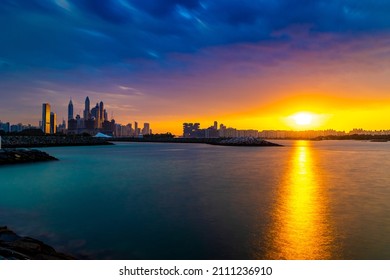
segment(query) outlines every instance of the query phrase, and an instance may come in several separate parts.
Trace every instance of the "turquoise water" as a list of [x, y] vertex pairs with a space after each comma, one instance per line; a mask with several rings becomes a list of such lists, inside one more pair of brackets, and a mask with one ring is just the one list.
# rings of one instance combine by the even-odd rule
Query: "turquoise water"
[[16, 232], [43, 240], [57, 249], [83, 259], [316, 259], [390, 259], [390, 143], [378, 143], [351, 141], [278, 141], [286, 147], [228, 147], [199, 144], [123, 143], [112, 146], [42, 148], [61, 161], [0, 167], [0, 225], [7, 225]]

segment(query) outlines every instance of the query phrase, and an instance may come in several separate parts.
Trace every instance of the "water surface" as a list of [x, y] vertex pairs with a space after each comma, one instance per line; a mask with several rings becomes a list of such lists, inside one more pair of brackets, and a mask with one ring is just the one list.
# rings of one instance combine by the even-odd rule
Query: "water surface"
[[199, 144], [134, 143], [120, 143], [114, 146], [72, 147], [43, 148], [61, 161], [0, 167], [0, 225], [7, 225], [19, 233], [40, 239], [79, 258], [96, 259], [390, 259], [390, 160], [390, 143], [377, 143], [353, 141], [278, 141], [286, 147], [228, 147]]

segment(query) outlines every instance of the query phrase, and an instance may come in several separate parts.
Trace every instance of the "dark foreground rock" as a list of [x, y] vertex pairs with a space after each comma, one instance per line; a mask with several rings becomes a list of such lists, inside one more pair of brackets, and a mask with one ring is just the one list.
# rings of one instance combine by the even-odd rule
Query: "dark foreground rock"
[[4, 226], [5, 227], [0, 227], [0, 259], [15, 260], [24, 260], [28, 259], [39, 260], [70, 260], [74, 259], [73, 257], [56, 251], [55, 249], [48, 245], [38, 240], [28, 237], [22, 237], [18, 235], [11, 230]]
[[27, 163], [46, 161], [48, 161], [59, 160], [56, 158], [51, 156], [45, 152], [40, 151], [35, 149], [3, 149], [1, 150], [0, 151], [0, 165], [12, 164]]

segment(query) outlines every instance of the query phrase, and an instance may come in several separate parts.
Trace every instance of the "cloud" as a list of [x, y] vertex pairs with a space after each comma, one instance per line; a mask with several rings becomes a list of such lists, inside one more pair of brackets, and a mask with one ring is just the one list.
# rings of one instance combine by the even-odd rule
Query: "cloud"
[[84, 0], [38, 0], [10, 1], [0, 2], [0, 34], [2, 59], [14, 67], [2, 67], [2, 71], [33, 71], [44, 68], [65, 69], [73, 69], [82, 66], [97, 67], [130, 64], [134, 68], [136, 59], [148, 59], [160, 61], [160, 66], [169, 65], [166, 60], [173, 53], [197, 53], [208, 47], [248, 43], [276, 43], [282, 40], [292, 40], [290, 34], [280, 32], [297, 25], [304, 25], [309, 27], [311, 34], [337, 34], [356, 37], [372, 33], [388, 33], [390, 29], [390, 2], [383, 0], [369, 1], [303, 0], [298, 2], [283, 0], [268, 1], [264, 0], [255, 1], [249, 0], [234, 1], [216, 0], [167, 0], [163, 1], [145, 0], [108, 0], [104, 1]]

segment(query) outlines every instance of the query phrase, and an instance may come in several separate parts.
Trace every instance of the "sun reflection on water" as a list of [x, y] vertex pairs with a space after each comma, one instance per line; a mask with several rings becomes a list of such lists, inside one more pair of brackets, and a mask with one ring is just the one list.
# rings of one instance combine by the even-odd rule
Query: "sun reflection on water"
[[277, 200], [272, 215], [272, 224], [267, 243], [266, 259], [327, 259], [332, 258], [332, 230], [328, 215], [328, 203], [326, 193], [323, 188], [326, 183], [323, 178], [320, 178], [321, 173], [316, 164], [314, 155], [309, 142], [305, 141], [299, 141], [292, 154], [290, 161], [290, 165], [287, 171], [277, 194]]

